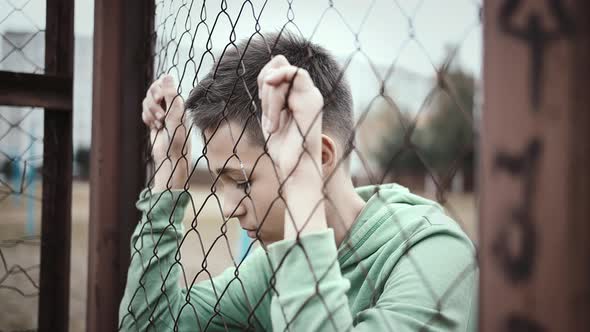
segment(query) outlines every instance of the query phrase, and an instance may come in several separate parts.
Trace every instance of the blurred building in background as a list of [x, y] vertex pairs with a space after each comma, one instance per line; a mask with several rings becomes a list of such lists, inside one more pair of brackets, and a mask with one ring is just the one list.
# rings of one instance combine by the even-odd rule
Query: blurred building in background
[[[25, 159], [30, 167], [39, 167], [41, 162], [43, 130], [43, 112], [33, 108], [24, 112], [15, 112], [12, 107], [0, 106], [0, 167], [23, 168]], [[76, 36], [75, 47], [74, 71], [75, 75], [74, 94], [74, 119], [73, 142], [75, 159], [87, 153], [90, 147], [92, 92], [92, 38], [88, 36]], [[45, 34], [41, 31], [32, 31], [8, 30], [0, 32], [2, 36], [0, 42], [0, 70], [28, 73], [42, 73], [44, 65], [44, 42]], [[85, 173], [83, 169], [89, 167], [82, 162], [74, 165], [74, 175], [79, 175]], [[9, 161], [12, 165], [8, 165]]]

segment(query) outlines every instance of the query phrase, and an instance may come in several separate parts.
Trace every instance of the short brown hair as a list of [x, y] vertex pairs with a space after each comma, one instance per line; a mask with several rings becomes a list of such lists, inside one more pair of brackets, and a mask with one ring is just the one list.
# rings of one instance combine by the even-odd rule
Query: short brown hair
[[218, 128], [223, 119], [234, 121], [245, 127], [245, 132], [257, 143], [264, 145], [264, 137], [260, 127], [261, 107], [258, 95], [257, 76], [265, 64], [275, 55], [281, 54], [293, 65], [307, 70], [312, 80], [324, 98], [324, 106], [322, 114], [322, 132], [331, 133], [344, 149], [343, 158], [353, 149], [354, 127], [352, 109], [352, 98], [349, 85], [344, 78], [343, 72], [333, 56], [326, 49], [284, 30], [282, 33], [259, 34], [241, 41], [234, 47], [230, 46], [226, 48], [211, 70], [190, 93], [186, 103], [192, 122], [201, 130]]

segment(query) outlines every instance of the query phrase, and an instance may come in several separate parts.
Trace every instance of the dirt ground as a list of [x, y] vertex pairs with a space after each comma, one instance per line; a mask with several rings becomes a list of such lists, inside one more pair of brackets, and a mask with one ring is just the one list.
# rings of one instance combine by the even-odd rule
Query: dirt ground
[[[10, 331], [35, 329], [37, 322], [37, 300], [39, 271], [38, 267], [40, 250], [38, 237], [33, 237], [18, 243], [11, 242], [16, 239], [22, 239], [30, 235], [40, 234], [40, 202], [29, 198], [12, 196], [0, 202], [0, 252], [8, 270], [20, 265], [27, 273], [12, 273], [7, 276], [4, 266], [0, 264], [0, 331]], [[87, 246], [88, 240], [88, 223], [89, 197], [88, 182], [75, 182], [73, 186], [72, 219], [71, 281], [70, 302], [70, 331], [85, 331], [86, 286], [88, 254]], [[187, 278], [191, 280], [201, 269], [204, 256], [214, 242], [221, 234], [221, 221], [219, 209], [214, 200], [210, 200], [199, 216], [198, 236], [196, 232], [190, 232], [181, 249], [181, 262], [185, 269]], [[223, 237], [217, 240], [207, 259], [207, 269], [212, 275], [216, 275], [233, 264], [230, 252], [239, 260], [240, 246], [240, 230], [237, 222], [229, 221], [227, 231], [227, 240]], [[477, 212], [474, 196], [470, 194], [450, 194], [446, 205], [450, 214], [459, 222], [470, 236], [475, 240]], [[201, 206], [203, 200], [209, 193], [208, 188], [195, 188], [191, 193], [197, 209]], [[187, 230], [195, 214], [189, 207], [184, 221]], [[33, 220], [35, 224], [33, 234], [27, 234], [26, 220]], [[42, 194], [38, 185], [34, 195], [38, 198]], [[205, 279], [207, 274], [201, 273], [197, 281]]]

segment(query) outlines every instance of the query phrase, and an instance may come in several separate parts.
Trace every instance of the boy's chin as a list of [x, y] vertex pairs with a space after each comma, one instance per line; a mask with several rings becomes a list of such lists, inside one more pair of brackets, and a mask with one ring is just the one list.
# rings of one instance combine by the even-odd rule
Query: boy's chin
[[276, 242], [280, 241], [284, 239], [284, 237], [278, 238], [268, 238], [263, 236], [259, 238], [259, 241], [265, 246], [267, 246]]

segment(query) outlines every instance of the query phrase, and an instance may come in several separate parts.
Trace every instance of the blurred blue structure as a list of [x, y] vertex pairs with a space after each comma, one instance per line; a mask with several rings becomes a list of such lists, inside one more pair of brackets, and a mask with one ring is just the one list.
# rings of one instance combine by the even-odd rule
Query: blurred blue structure
[[36, 190], [37, 181], [36, 180], [36, 169], [25, 162], [23, 167], [19, 166], [20, 158], [16, 157], [11, 159], [11, 169], [9, 182], [12, 182], [13, 199], [13, 203], [17, 208], [21, 203], [22, 197], [25, 192], [26, 191], [30, 193], [30, 197], [27, 197], [26, 206], [27, 212], [25, 230], [27, 236], [31, 236], [35, 235], [35, 205], [36, 201], [34, 198]]
[[241, 262], [248, 254], [248, 249], [250, 245], [251, 241], [251, 240], [247, 234], [247, 230], [241, 229], [240, 234], [240, 254], [239, 259], [237, 263]]
[[[26, 232], [29, 237], [35, 235], [35, 206], [36, 200], [31, 197], [27, 201], [27, 213]], [[36, 169], [29, 166], [26, 173], [27, 179], [26, 183], [30, 184], [29, 185], [28, 189], [30, 193], [35, 193], [37, 184], [36, 177]]]

